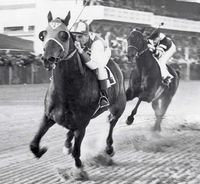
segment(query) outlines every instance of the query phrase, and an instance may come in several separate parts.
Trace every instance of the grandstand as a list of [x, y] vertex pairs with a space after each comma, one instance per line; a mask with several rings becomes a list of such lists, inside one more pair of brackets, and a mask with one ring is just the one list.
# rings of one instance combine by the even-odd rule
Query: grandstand
[[[113, 50], [113, 55], [121, 60], [120, 66], [128, 78], [128, 74], [127, 70], [131, 67], [124, 56], [124, 41], [132, 28], [138, 26], [145, 27], [147, 35], [162, 22], [165, 23], [161, 30], [171, 37], [177, 46], [177, 52], [174, 56], [174, 61], [178, 62], [182, 68], [182, 79], [200, 79], [199, 71], [200, 55], [200, 15], [200, 2], [196, 0], [188, 1], [190, 0], [91, 0], [87, 1], [87, 5], [79, 18], [86, 20], [90, 23], [91, 29], [106, 38]], [[1, 26], [0, 33], [1, 33], [35, 41], [34, 42], [34, 49], [37, 54], [42, 53], [42, 45], [38, 38], [38, 33], [47, 25], [47, 14], [50, 9], [54, 16], [65, 17], [69, 9], [72, 14], [70, 25], [71, 26], [83, 8], [85, 0], [24, 0], [20, 1], [14, 0], [8, 0], [4, 2], [0, 2], [0, 13], [1, 17], [6, 17], [6, 19], [1, 19], [0, 22]], [[188, 74], [188, 65], [191, 65], [192, 74]]]

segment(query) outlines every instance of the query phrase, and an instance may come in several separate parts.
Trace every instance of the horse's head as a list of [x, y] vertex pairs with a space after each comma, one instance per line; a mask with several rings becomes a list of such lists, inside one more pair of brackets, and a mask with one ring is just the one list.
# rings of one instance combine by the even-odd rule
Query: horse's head
[[70, 16], [70, 11], [68, 14], [63, 20], [59, 18], [53, 19], [50, 11], [48, 14], [48, 24], [47, 28], [39, 33], [39, 37], [42, 42], [43, 40], [44, 46], [43, 44], [44, 53], [42, 58], [44, 62], [44, 65], [46, 69], [50, 70], [60, 61], [64, 59], [65, 59], [73, 54], [75, 50], [74, 44], [70, 43], [73, 42], [72, 35], [69, 31], [67, 27], [69, 22]]
[[135, 56], [139, 55], [145, 50], [146, 46], [146, 41], [142, 33], [143, 33], [143, 30], [135, 29], [132, 31], [131, 31], [130, 35], [129, 35], [127, 40], [128, 42], [128, 55], [127, 55], [129, 60], [132, 61]]

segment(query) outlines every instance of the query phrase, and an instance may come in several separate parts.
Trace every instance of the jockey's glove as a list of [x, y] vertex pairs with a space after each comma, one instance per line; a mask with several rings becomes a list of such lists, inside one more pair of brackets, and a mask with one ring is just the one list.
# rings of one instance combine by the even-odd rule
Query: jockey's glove
[[83, 50], [80, 43], [81, 42], [75, 41], [74, 44], [80, 54], [82, 54]]
[[154, 52], [156, 48], [155, 47], [153, 41], [154, 40], [148, 40], [148, 44], [147, 45], [150, 51], [153, 52]]
[[151, 52], [154, 52], [155, 50], [155, 46], [151, 44], [147, 44], [148, 47]]
[[155, 52], [155, 56], [158, 58], [162, 57], [162, 56], [164, 52], [164, 50], [162, 49], [157, 48]]

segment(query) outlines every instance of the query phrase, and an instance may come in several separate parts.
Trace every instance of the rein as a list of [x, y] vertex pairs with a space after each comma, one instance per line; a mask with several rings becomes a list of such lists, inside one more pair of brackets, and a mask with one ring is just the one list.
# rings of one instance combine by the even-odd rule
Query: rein
[[[133, 48], [137, 50], [137, 56], [135, 57], [138, 57], [142, 55], [144, 53], [149, 49], [148, 47], [143, 50], [140, 52], [139, 53], [139, 49], [135, 46], [131, 45], [128, 45], [128, 48]], [[137, 30], [135, 30], [131, 31], [131, 32], [127, 39], [128, 40], [133, 32], [137, 32], [141, 34], [143, 36], [141, 32]], [[146, 41], [145, 38], [144, 41]]]
[[[56, 59], [55, 66], [58, 62], [59, 64], [60, 62], [69, 60], [76, 54], [74, 53], [78, 53], [78, 50], [76, 49], [75, 49], [68, 55], [67, 56], [67, 57], [62, 59], [58, 58]], [[80, 56], [79, 53], [77, 56], [78, 62], [78, 66], [80, 70], [81, 75], [84, 75], [84, 71]], [[59, 43], [56, 39], [56, 44], [58, 42]], [[64, 49], [63, 52], [61, 54], [65, 51]], [[55, 67], [54, 68], [55, 70]]]
[[137, 56], [135, 57], [138, 57], [145, 53], [148, 49], [148, 47], [143, 50], [140, 52], [138, 51], [140, 50], [136, 47], [132, 45], [129, 45], [128, 48], [131, 48], [132, 47], [136, 49], [137, 51]]

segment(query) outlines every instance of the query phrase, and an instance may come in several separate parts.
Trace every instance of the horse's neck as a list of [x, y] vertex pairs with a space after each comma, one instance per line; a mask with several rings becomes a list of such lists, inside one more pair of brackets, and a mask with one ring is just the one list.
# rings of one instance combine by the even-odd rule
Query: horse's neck
[[[81, 95], [82, 92], [84, 88], [90, 88], [95, 81], [96, 77], [94, 73], [94, 72], [89, 69], [80, 61], [78, 61], [78, 53], [76, 53], [74, 57], [72, 59], [65, 61], [60, 62], [62, 63], [58, 63], [58, 64], [54, 70], [53, 74], [53, 78], [55, 86], [56, 91], [59, 91], [59, 93], [62, 97], [62, 95], [66, 96], [67, 95], [72, 96], [76, 96]], [[81, 71], [80, 67], [82, 67], [83, 73], [81, 73]], [[77, 63], [80, 62], [82, 63]]]
[[[80, 85], [84, 80], [84, 76], [81, 75], [78, 64], [77, 58], [76, 57], [78, 56], [74, 56], [74, 57], [68, 60], [64, 60], [57, 64], [57, 65], [53, 72], [53, 77], [56, 89], [63, 92], [64, 93], [73, 93], [73, 91], [74, 90], [79, 90], [81, 86]], [[74, 89], [72, 90], [70, 89]]]
[[154, 57], [153, 57], [151, 52], [148, 50], [143, 53], [143, 54], [139, 56], [137, 63], [139, 66], [139, 67], [144, 69], [145, 70], [149, 70], [156, 67], [157, 62]]

